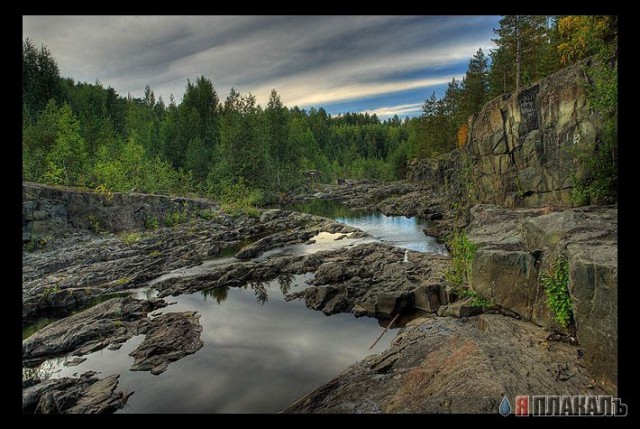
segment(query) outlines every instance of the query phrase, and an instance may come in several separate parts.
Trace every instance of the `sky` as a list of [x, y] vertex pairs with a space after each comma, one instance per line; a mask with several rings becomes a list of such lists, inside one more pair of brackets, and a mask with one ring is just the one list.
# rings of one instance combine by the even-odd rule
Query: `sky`
[[276, 89], [285, 105], [307, 109], [323, 107], [332, 116], [347, 112], [375, 112], [380, 119], [420, 115], [423, 102], [434, 92], [441, 96], [451, 78], [461, 79], [473, 54], [481, 47], [487, 54], [493, 47], [493, 29], [498, 27], [499, 16], [23, 16], [23, 39], [30, 38], [33, 43], [46, 45], [58, 63], [61, 75], [83, 82], [101, 82], [105, 87], [111, 86], [122, 96], [142, 97], [146, 84], [168, 104], [170, 93], [180, 103], [188, 80], [193, 81], [202, 74], [212, 81], [222, 102], [233, 86], [240, 94], [252, 93], [261, 105], [266, 105], [272, 88]]

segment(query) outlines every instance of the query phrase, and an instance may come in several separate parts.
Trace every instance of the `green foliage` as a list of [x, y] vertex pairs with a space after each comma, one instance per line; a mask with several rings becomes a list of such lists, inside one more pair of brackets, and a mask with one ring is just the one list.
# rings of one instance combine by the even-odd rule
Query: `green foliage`
[[101, 184], [96, 187], [94, 191], [99, 195], [100, 195], [106, 199], [107, 201], [111, 201], [113, 198], [113, 191], [107, 187], [103, 184]]
[[569, 267], [566, 258], [559, 256], [547, 269], [540, 272], [539, 280], [544, 288], [547, 304], [554, 315], [554, 319], [561, 327], [567, 327], [572, 319], [572, 306], [568, 290], [569, 276]]
[[217, 213], [210, 209], [202, 209], [197, 212], [197, 216], [203, 219], [208, 220], [212, 220], [216, 218], [217, 214]]
[[618, 69], [617, 64], [611, 65], [608, 58], [611, 51], [604, 51], [595, 59], [599, 62], [589, 69], [593, 82], [587, 86], [587, 101], [592, 109], [600, 114], [603, 120], [603, 129], [599, 140], [594, 144], [581, 144], [575, 145], [569, 151], [574, 158], [577, 169], [573, 177], [574, 185], [571, 196], [572, 202], [577, 205], [594, 204], [607, 204], [614, 203], [617, 199], [618, 169], [618, 143], [617, 120]]
[[56, 286], [45, 287], [41, 293], [42, 299], [46, 300], [53, 294], [60, 292], [60, 289], [58, 285], [54, 285]]
[[91, 230], [96, 233], [100, 233], [104, 230], [103, 229], [101, 225], [100, 222], [95, 215], [91, 214], [87, 216], [87, 219], [91, 227]]
[[126, 284], [130, 282], [131, 280], [131, 278], [127, 277], [121, 277], [114, 281], [114, 285], [121, 286]]
[[32, 235], [27, 243], [24, 247], [26, 251], [31, 252], [32, 252], [39, 249], [43, 249], [46, 245], [47, 243], [47, 239], [43, 237], [39, 238], [36, 238]]
[[59, 81], [60, 79], [58, 66], [50, 51], [43, 44], [39, 49], [35, 47], [31, 41], [27, 38], [23, 43], [22, 64], [22, 87], [23, 101], [32, 119], [44, 108], [51, 99], [59, 99], [60, 94]]
[[52, 146], [48, 151], [44, 159], [45, 163], [43, 178], [45, 182], [60, 185], [82, 185], [87, 164], [88, 156], [84, 141], [79, 132], [79, 123], [75, 118], [69, 105], [65, 104], [60, 108], [58, 115], [58, 119], [56, 127], [55, 139]]
[[459, 230], [451, 233], [446, 241], [447, 246], [451, 254], [451, 263], [450, 267], [445, 274], [445, 278], [454, 288], [459, 288], [472, 283], [472, 264], [475, 257], [477, 246], [469, 240], [464, 230]]
[[487, 100], [488, 90], [488, 60], [481, 48], [478, 50], [469, 63], [468, 68], [459, 91], [458, 101], [459, 105], [459, 112], [456, 113], [458, 117], [456, 122], [465, 123], [469, 115], [475, 114], [479, 113]]
[[[579, 52], [581, 40], [596, 40], [598, 46], [609, 48], [617, 43], [616, 21], [611, 19], [570, 20], [560, 36], [556, 19], [550, 16], [504, 16], [497, 31], [497, 49], [490, 53], [491, 67], [482, 49], [476, 52], [462, 81], [452, 80], [442, 98], [430, 97], [425, 102], [422, 117], [401, 121], [397, 116], [383, 121], [370, 113], [347, 113], [332, 118], [324, 109], [287, 108], [274, 89], [265, 108], [258, 105], [253, 94], [242, 94], [232, 89], [222, 105], [212, 82], [203, 76], [187, 83], [182, 101], [179, 105], [171, 96], [167, 105], [147, 85], [143, 98], [123, 97], [100, 83], [77, 83], [71, 78], [60, 78], [53, 56], [44, 46], [37, 50], [27, 39], [23, 45], [23, 175], [26, 180], [96, 189], [107, 198], [114, 192], [142, 192], [162, 194], [203, 195], [218, 198], [232, 211], [249, 210], [254, 216], [256, 205], [275, 200], [275, 196], [313, 186], [316, 180], [326, 182], [341, 178], [403, 179], [406, 175], [408, 163], [414, 158], [432, 157], [454, 150], [458, 132], [469, 116], [479, 111], [489, 92], [494, 96], [513, 89], [517, 43], [521, 43], [521, 85], [545, 76], [559, 66], [557, 47], [561, 39], [573, 52]], [[617, 100], [617, 68], [606, 76], [596, 76], [591, 104], [597, 111], [606, 112]], [[602, 174], [595, 172], [583, 188], [577, 187], [585, 199], [599, 198], [601, 177], [613, 177], [608, 171]], [[599, 153], [616, 158], [617, 141], [606, 138]]]
[[368, 159], [358, 158], [353, 161], [347, 171], [348, 176], [355, 179], [374, 179], [384, 181], [393, 180], [394, 176], [391, 165], [379, 159]]
[[140, 232], [128, 232], [130, 233], [125, 233], [120, 235], [119, 237], [125, 244], [130, 245], [135, 243], [141, 240], [143, 236]]
[[186, 211], [182, 210], [184, 211], [179, 211], [171, 212], [166, 215], [164, 219], [164, 224], [168, 227], [172, 227], [186, 222], [188, 217]]
[[236, 183], [228, 179], [223, 181], [216, 187], [214, 196], [221, 201], [221, 210], [226, 213], [236, 216], [243, 214], [253, 217], [259, 217], [260, 213], [256, 208], [264, 202], [264, 193], [258, 189], [253, 189], [247, 185], [243, 179], [239, 179]]
[[571, 15], [562, 17], [558, 21], [558, 27], [560, 42], [557, 47], [558, 52], [560, 55], [562, 64], [567, 65], [584, 58], [591, 56], [599, 56], [604, 54], [610, 57], [616, 54], [617, 44], [617, 16], [587, 15]]
[[504, 15], [499, 23], [499, 28], [494, 30], [498, 37], [494, 41], [498, 47], [490, 53], [492, 64], [488, 77], [491, 97], [514, 91], [518, 82], [520, 87], [528, 85], [550, 74], [559, 69], [559, 56], [557, 51], [558, 39], [557, 23], [555, 17], [542, 15]]
[[159, 226], [158, 218], [156, 216], [149, 214], [147, 214], [145, 218], [145, 228], [148, 230], [156, 230]]
[[481, 308], [485, 310], [493, 306], [493, 302], [488, 299], [483, 297], [473, 290], [469, 288], [466, 288], [463, 294], [463, 298], [471, 298], [470, 302], [471, 306]]
[[152, 250], [149, 254], [150, 257], [158, 257], [162, 255], [162, 253], [160, 251], [156, 250]]

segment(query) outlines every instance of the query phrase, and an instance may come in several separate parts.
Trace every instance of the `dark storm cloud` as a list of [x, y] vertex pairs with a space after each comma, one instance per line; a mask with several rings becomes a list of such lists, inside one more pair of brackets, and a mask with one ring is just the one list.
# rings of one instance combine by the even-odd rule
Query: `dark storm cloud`
[[272, 88], [276, 88], [286, 104], [304, 106], [341, 102], [409, 90], [421, 90], [451, 80], [450, 71], [466, 63], [478, 47], [488, 48], [497, 17], [381, 16], [295, 16], [273, 17], [249, 16], [174, 17], [134, 16], [23, 17], [24, 37], [48, 46], [58, 61], [62, 74], [83, 81], [100, 81], [115, 88], [119, 93], [141, 96], [146, 83], [166, 99], [171, 92], [180, 100], [187, 80], [202, 74], [211, 79], [222, 98], [232, 86], [243, 92], [253, 92], [263, 104]]

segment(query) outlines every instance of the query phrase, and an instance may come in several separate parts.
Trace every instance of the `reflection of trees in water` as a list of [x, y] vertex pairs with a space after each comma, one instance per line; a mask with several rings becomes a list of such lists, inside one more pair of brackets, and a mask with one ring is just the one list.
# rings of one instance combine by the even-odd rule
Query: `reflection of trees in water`
[[251, 289], [253, 289], [255, 295], [257, 300], [260, 304], [263, 304], [268, 301], [268, 295], [265, 283], [261, 281], [257, 281], [255, 282], [251, 282], [250, 285]]
[[278, 283], [281, 291], [283, 295], [287, 295], [292, 285], [293, 280], [293, 276], [294, 275], [286, 273], [288, 274], [284, 274], [277, 278]]
[[227, 287], [216, 287], [208, 289], [202, 290], [202, 293], [206, 302], [208, 296], [209, 297], [214, 298], [218, 304], [219, 304], [226, 300], [228, 296], [228, 292], [229, 288]]
[[[268, 287], [273, 283], [270, 281], [266, 282], [262, 281], [255, 281], [253, 282], [249, 282], [240, 287], [246, 289], [251, 288], [253, 291], [257, 300], [261, 305], [268, 301]], [[212, 287], [214, 288], [205, 289], [201, 291], [205, 301], [206, 301], [208, 297], [215, 298], [216, 302], [219, 304], [227, 299], [229, 287]], [[276, 280], [283, 295], [287, 295], [293, 285], [294, 275], [286, 273], [279, 276]]]

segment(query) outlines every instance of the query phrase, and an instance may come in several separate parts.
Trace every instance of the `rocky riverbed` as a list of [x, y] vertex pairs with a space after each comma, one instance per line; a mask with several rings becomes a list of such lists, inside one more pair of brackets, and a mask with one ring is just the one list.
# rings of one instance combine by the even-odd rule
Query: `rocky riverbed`
[[[37, 369], [43, 361], [58, 356], [68, 356], [67, 365], [79, 364], [87, 354], [103, 349], [115, 350], [135, 335], [145, 337], [130, 354], [134, 360], [130, 370], [161, 374], [184, 357], [199, 352], [203, 344], [199, 314], [187, 311], [171, 312], [166, 297], [199, 292], [218, 294], [229, 288], [254, 284], [257, 298], [263, 283], [288, 276], [311, 274], [305, 288], [285, 294], [287, 300], [303, 300], [307, 307], [328, 314], [344, 313], [377, 318], [383, 327], [397, 314], [403, 328], [390, 349], [354, 365], [328, 383], [292, 404], [285, 412], [495, 412], [503, 394], [582, 394], [603, 392], [602, 385], [591, 378], [580, 345], [556, 342], [551, 330], [520, 319], [533, 319], [501, 289], [491, 293], [494, 304], [487, 315], [469, 300], [456, 301], [445, 278], [450, 256], [402, 249], [380, 241], [359, 230], [327, 218], [285, 209], [262, 210], [259, 217], [224, 214], [214, 202], [154, 196], [117, 196], [111, 199], [91, 193], [26, 184], [23, 232], [23, 325], [33, 329], [46, 324], [23, 341], [24, 382], [23, 403], [24, 412], [112, 412], [124, 405], [132, 392], [118, 391], [118, 376], [86, 373], [73, 378], [49, 379]], [[548, 219], [543, 212], [516, 212], [484, 206], [475, 210], [470, 232], [486, 252], [521, 252], [499, 260], [518, 282], [521, 253], [536, 255], [566, 235], [576, 265], [585, 258], [576, 229], [610, 220], [614, 209], [578, 212], [557, 222], [526, 221], [533, 218]], [[297, 196], [299, 202], [325, 198], [344, 202], [349, 207], [392, 214], [411, 215], [455, 221], [443, 202], [407, 182], [387, 184], [362, 182], [325, 187], [311, 196]], [[612, 246], [616, 228], [599, 236], [603, 246]], [[583, 316], [587, 327], [593, 330], [595, 305]], [[591, 336], [585, 336], [592, 349], [602, 353], [602, 344]], [[524, 244], [514, 245], [511, 230], [525, 235]], [[116, 214], [123, 220], [118, 225], [106, 220]], [[490, 230], [504, 232], [490, 242]], [[159, 222], [147, 225], [151, 213]], [[82, 223], [85, 216], [91, 215], [92, 222]]]

